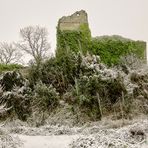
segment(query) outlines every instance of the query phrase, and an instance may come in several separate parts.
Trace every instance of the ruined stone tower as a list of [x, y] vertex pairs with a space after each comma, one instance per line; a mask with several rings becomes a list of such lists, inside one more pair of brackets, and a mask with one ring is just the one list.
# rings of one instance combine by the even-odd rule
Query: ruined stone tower
[[120, 59], [121, 56], [124, 56], [128, 54], [133, 53], [139, 57], [145, 60], [146, 58], [146, 43], [142, 41], [136, 41], [128, 39], [122, 37], [114, 38], [116, 36], [111, 36], [104, 39], [100, 39], [92, 38], [91, 36], [91, 32], [89, 28], [88, 18], [87, 13], [83, 10], [79, 11], [77, 11], [71, 15], [67, 16], [63, 16], [63, 17], [59, 19], [57, 29], [57, 44], [56, 55], [62, 57], [71, 51], [76, 53], [81, 51], [84, 54], [88, 52], [99, 55], [104, 63], [111, 65], [117, 63]]
[[83, 10], [79, 11], [78, 11], [73, 14], [69, 16], [65, 16], [59, 19], [57, 29], [57, 53], [63, 53], [67, 52], [68, 49], [72, 51], [77, 52], [81, 50], [83, 52], [85, 52], [88, 48], [88, 43], [90, 42], [91, 38], [91, 33], [89, 27], [87, 13]]

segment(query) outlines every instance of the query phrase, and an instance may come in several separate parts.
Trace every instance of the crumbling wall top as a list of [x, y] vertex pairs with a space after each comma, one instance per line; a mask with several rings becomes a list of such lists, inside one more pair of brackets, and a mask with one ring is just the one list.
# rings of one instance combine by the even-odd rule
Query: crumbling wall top
[[65, 16], [60, 19], [59, 18], [59, 23], [58, 25], [60, 26], [58, 26], [60, 30], [77, 30], [80, 26], [82, 24], [88, 24], [88, 20], [87, 13], [83, 10], [79, 11], [78, 11], [73, 14], [69, 16]]

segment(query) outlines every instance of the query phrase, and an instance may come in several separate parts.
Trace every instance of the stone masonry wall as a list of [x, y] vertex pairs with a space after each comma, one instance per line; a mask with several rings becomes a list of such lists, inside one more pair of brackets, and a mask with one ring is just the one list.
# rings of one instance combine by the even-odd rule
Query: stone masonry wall
[[81, 24], [88, 24], [88, 20], [87, 13], [83, 10], [79, 11], [78, 11], [73, 14], [70, 16], [66, 16], [62, 17], [59, 21], [58, 26], [61, 31], [66, 30], [78, 30]]

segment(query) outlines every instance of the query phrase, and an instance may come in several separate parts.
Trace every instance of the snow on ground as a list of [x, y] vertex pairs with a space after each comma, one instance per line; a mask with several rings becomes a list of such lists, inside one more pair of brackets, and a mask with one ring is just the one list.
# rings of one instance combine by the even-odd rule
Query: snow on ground
[[69, 144], [74, 140], [79, 137], [77, 136], [79, 135], [65, 135], [53, 136], [55, 135], [51, 136], [33, 136], [19, 135], [20, 140], [22, 140], [24, 144], [23, 146], [22, 144], [22, 148], [69, 148]]
[[[9, 125], [4, 126], [0, 128], [0, 143], [5, 145], [5, 146], [1, 148], [148, 148], [148, 118], [144, 117], [143, 119], [125, 120], [108, 120], [96, 122], [88, 123], [80, 127], [70, 127], [61, 125], [46, 125], [38, 127], [30, 127], [24, 124], [19, 124], [15, 126], [13, 123], [9, 123]], [[16, 145], [19, 141], [21, 145]], [[14, 126], [9, 126], [12, 125]]]

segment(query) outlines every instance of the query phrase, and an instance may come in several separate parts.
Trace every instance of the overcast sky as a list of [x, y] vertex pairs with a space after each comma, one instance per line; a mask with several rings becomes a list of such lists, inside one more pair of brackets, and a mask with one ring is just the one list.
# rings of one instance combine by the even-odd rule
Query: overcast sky
[[10, 42], [19, 40], [19, 29], [31, 25], [38, 25], [43, 26], [48, 28], [49, 34], [49, 42], [50, 40], [52, 50], [54, 50], [56, 45], [56, 29], [57, 23], [59, 18], [65, 15], [69, 15], [79, 10], [83, 9], [87, 11], [91, 31], [93, 36], [108, 35], [118, 34], [132, 39], [148, 41], [148, 0], [0, 0], [0, 42], [5, 41]]

